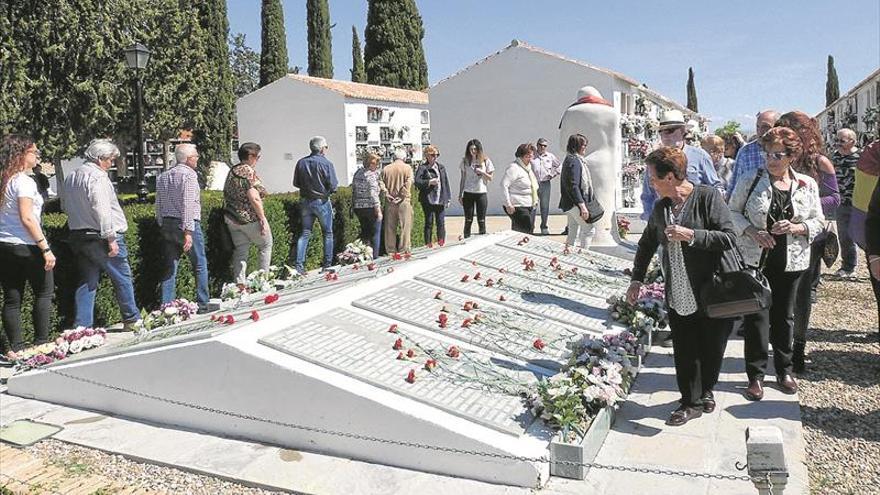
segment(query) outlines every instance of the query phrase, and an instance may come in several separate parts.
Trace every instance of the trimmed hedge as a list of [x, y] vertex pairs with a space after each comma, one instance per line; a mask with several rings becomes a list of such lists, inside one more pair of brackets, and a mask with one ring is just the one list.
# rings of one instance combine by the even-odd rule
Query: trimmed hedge
[[[136, 301], [141, 308], [153, 309], [160, 304], [159, 280], [161, 263], [160, 235], [153, 204], [130, 203], [123, 207], [129, 226], [125, 239], [129, 249], [129, 261], [132, 269]], [[74, 293], [78, 279], [72, 253], [68, 245], [62, 238], [67, 216], [62, 213], [50, 213], [43, 216], [43, 230], [57, 257], [55, 272], [55, 302], [53, 306], [52, 327], [55, 332], [72, 327], [75, 314]], [[301, 231], [301, 224], [298, 193], [269, 195], [264, 201], [264, 208], [273, 233], [272, 263], [294, 265], [296, 241]], [[215, 191], [203, 191], [201, 196], [202, 210], [202, 226], [206, 240], [206, 255], [208, 260], [210, 292], [214, 296], [218, 295], [223, 284], [232, 280], [229, 262], [232, 253], [221, 250], [223, 194]], [[359, 223], [351, 208], [351, 192], [349, 188], [340, 188], [331, 198], [334, 208], [334, 256], [357, 238], [360, 230]], [[96, 299], [95, 322], [96, 326], [106, 326], [119, 321], [121, 317], [109, 277], [102, 276]], [[188, 258], [184, 257], [180, 262], [177, 277], [177, 297], [195, 300], [196, 283]], [[321, 228], [316, 220], [306, 254], [306, 269], [320, 268], [322, 251]], [[32, 316], [32, 292], [28, 289], [23, 302], [22, 317], [26, 341], [30, 341], [33, 335]], [[424, 215], [421, 206], [415, 201], [412, 237], [413, 246], [424, 245], [423, 233]], [[258, 266], [256, 249], [252, 247], [248, 263], [249, 272]], [[0, 348], [4, 353], [8, 348], [5, 333], [0, 332]], [[3, 291], [0, 287], [0, 305], [3, 299]]]

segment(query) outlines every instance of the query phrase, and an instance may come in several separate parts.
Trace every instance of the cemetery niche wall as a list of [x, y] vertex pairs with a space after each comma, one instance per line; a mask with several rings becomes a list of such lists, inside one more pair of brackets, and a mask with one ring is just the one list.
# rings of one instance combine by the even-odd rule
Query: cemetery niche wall
[[[178, 427], [376, 463], [514, 486], [541, 487], [550, 477], [552, 445], [559, 443], [556, 427], [534, 403], [534, 392], [546, 389], [571, 364], [589, 357], [592, 342], [616, 338], [627, 328], [611, 319], [606, 298], [625, 290], [628, 261], [596, 253], [571, 251], [560, 244], [520, 234], [507, 233], [484, 236], [442, 248], [416, 250], [411, 256], [376, 260], [367, 266], [343, 267], [335, 276], [313, 275], [279, 291], [270, 305], [260, 297], [242, 297], [220, 311], [233, 317], [231, 324], [212, 315], [161, 328], [106, 349], [13, 376], [8, 383], [10, 394]], [[259, 319], [246, 318], [255, 307], [263, 313]]]

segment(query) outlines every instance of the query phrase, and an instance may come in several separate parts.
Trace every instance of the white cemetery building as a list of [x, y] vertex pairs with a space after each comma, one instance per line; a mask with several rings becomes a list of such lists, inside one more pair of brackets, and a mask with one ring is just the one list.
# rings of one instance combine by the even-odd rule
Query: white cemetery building
[[859, 146], [864, 146], [878, 137], [878, 125], [880, 125], [880, 67], [815, 116], [823, 132], [826, 143], [831, 143], [837, 130], [844, 128], [849, 128], [856, 132], [859, 137]]
[[[664, 109], [678, 109], [693, 117], [691, 112], [678, 103], [651, 90], [629, 76], [537, 48], [515, 39], [509, 46], [442, 80], [429, 89], [432, 125], [432, 143], [439, 147], [449, 174], [450, 183], [456, 195], [460, 178], [458, 167], [466, 144], [472, 138], [479, 139], [496, 168], [496, 179], [489, 185], [489, 214], [503, 214], [500, 184], [504, 170], [514, 159], [514, 151], [519, 143], [534, 142], [541, 136], [551, 141], [550, 151], [563, 159], [565, 143], [559, 143], [560, 123], [564, 111], [577, 100], [578, 89], [592, 85], [621, 115], [621, 125], [627, 135], [622, 137], [619, 129], [613, 141], [619, 149], [615, 153], [614, 174], [629, 185], [628, 191], [622, 185], [615, 190], [615, 205], [605, 205], [606, 211], [612, 212], [626, 206], [638, 206], [625, 199], [638, 198], [637, 180], [626, 180], [621, 174], [630, 157], [627, 146], [631, 138], [650, 141], [656, 134], [656, 116]], [[558, 214], [559, 186], [558, 180], [552, 184], [551, 214]], [[463, 213], [461, 207], [456, 200], [448, 213], [455, 215]]]
[[292, 185], [293, 169], [297, 160], [309, 154], [308, 140], [314, 135], [323, 135], [330, 145], [326, 156], [334, 164], [340, 185], [348, 185], [367, 150], [379, 152], [386, 163], [391, 161], [392, 147], [403, 146], [409, 151], [413, 160], [422, 160], [422, 145], [430, 140], [430, 130], [427, 94], [423, 92], [291, 74], [239, 99], [236, 104], [239, 130], [239, 142], [257, 142], [262, 148], [262, 158], [258, 165], [258, 172], [270, 192], [286, 192], [294, 189]]

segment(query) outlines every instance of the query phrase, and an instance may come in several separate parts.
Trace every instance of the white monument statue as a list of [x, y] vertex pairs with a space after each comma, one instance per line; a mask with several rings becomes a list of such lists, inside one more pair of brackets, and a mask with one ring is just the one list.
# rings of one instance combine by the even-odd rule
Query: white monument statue
[[570, 135], [579, 133], [587, 137], [588, 143], [586, 160], [588, 164], [596, 196], [606, 213], [595, 225], [594, 237], [591, 244], [595, 246], [607, 246], [616, 244], [612, 234], [612, 229], [616, 229], [614, 213], [617, 208], [616, 200], [621, 159], [620, 148], [617, 144], [619, 139], [620, 117], [617, 111], [610, 103], [603, 99], [601, 93], [592, 86], [584, 86], [577, 92], [577, 101], [564, 112], [560, 126], [560, 149], [565, 149]]

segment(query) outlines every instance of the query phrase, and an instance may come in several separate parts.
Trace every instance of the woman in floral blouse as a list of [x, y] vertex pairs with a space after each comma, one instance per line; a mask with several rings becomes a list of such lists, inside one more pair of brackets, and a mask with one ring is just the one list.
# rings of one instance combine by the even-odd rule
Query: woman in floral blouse
[[380, 157], [373, 153], [368, 153], [364, 158], [364, 166], [358, 169], [353, 176], [352, 183], [353, 208], [361, 226], [360, 239], [371, 246], [373, 250], [373, 258], [377, 258], [379, 254], [382, 225], [382, 210], [380, 200], [380, 194], [385, 188], [378, 170]]

